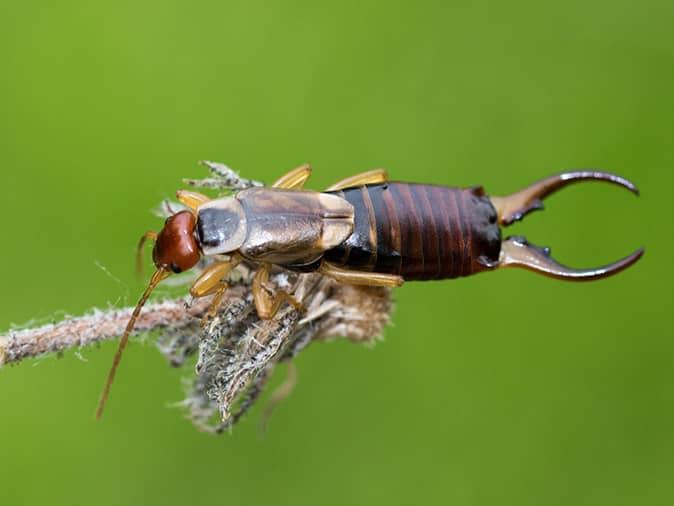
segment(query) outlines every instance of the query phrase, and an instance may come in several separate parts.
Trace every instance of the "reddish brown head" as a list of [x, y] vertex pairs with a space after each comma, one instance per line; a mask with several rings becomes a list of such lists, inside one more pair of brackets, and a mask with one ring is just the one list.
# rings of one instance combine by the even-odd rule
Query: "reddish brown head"
[[164, 228], [159, 232], [153, 251], [153, 259], [157, 269], [179, 273], [190, 269], [198, 263], [201, 253], [194, 232], [196, 225], [196, 219], [191, 211], [180, 211], [166, 220]]

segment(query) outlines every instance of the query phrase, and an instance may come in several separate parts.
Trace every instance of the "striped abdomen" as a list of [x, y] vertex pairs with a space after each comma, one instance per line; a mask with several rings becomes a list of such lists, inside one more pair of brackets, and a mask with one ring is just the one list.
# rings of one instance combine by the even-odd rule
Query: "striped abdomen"
[[481, 188], [463, 189], [421, 184], [391, 182], [345, 189], [333, 193], [345, 199], [353, 205], [355, 210], [355, 223], [353, 233], [345, 242], [325, 253], [324, 258], [333, 264], [357, 270], [397, 274], [408, 280], [438, 279], [465, 276], [487, 269], [488, 264], [497, 262], [500, 253], [501, 237], [495, 209]]

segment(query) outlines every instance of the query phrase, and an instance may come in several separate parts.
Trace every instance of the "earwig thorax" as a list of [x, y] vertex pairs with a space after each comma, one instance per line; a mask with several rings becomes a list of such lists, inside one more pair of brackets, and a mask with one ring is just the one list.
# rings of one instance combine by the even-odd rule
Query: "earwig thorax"
[[233, 197], [225, 197], [211, 201], [200, 206], [197, 211], [196, 237], [204, 255], [228, 254], [239, 249], [247, 236], [247, 225], [245, 213], [238, 199]]

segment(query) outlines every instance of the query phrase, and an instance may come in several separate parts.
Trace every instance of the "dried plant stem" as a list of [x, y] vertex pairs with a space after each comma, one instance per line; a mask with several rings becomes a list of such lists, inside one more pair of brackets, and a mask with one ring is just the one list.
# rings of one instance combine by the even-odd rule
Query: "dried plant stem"
[[[97, 310], [86, 316], [70, 318], [60, 322], [39, 327], [13, 331], [0, 336], [0, 366], [19, 362], [25, 359], [36, 357], [46, 354], [62, 352], [68, 349], [85, 347], [105, 340], [114, 339], [121, 335], [133, 310], [133, 307], [121, 309]], [[177, 330], [193, 325], [196, 319], [202, 317], [208, 305], [209, 299], [202, 299], [188, 307], [182, 298], [147, 304], [138, 320], [133, 335], [159, 329], [170, 327]], [[235, 287], [227, 293], [226, 302], [241, 297], [242, 287]]]

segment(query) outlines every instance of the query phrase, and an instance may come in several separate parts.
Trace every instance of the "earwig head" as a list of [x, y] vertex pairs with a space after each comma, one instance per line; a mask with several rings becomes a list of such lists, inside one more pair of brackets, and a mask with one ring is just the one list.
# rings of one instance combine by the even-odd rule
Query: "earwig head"
[[194, 233], [196, 225], [196, 219], [193, 213], [189, 211], [181, 211], [168, 218], [163, 229], [158, 234], [153, 251], [153, 260], [157, 268], [176, 273], [191, 269], [197, 264], [201, 256], [200, 250]]

